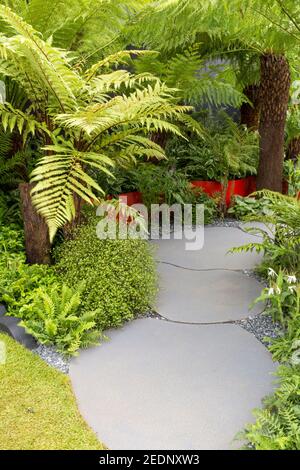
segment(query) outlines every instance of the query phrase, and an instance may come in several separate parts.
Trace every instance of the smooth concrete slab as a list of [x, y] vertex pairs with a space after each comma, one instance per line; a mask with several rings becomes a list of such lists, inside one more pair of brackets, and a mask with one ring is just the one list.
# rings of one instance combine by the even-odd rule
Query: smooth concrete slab
[[233, 441], [236, 435], [252, 419], [252, 409], [259, 406], [263, 397], [272, 391], [272, 379], [271, 373], [274, 369], [270, 354], [253, 336], [236, 325], [215, 325], [203, 326], [183, 325], [152, 319], [140, 319], [110, 333], [111, 340], [98, 347], [86, 350], [71, 362], [70, 375], [81, 413], [104, 443], [111, 449], [179, 450], [228, 449], [239, 447], [239, 443]]
[[[152, 240], [158, 246], [157, 255], [157, 260], [168, 262], [188, 268], [198, 269], [215, 268], [238, 269], [252, 269], [262, 261], [262, 254], [252, 253], [228, 253], [228, 251], [234, 247], [238, 247], [250, 243], [257, 243], [259, 240], [257, 236], [251, 235], [238, 228], [226, 227], [208, 227], [204, 229], [204, 243], [203, 248], [193, 251], [186, 250], [186, 242], [191, 243], [186, 239], [178, 240], [174, 239], [168, 240]], [[201, 238], [201, 228], [199, 228], [199, 241]]]
[[194, 323], [219, 322], [244, 319], [250, 315], [254, 315], [263, 311], [265, 306], [261, 303], [257, 304], [250, 310], [250, 304], [252, 304], [253, 300], [260, 296], [263, 286], [256, 280], [240, 272], [222, 270], [212, 271], [195, 271], [176, 267], [159, 262], [158, 267], [160, 278], [160, 288], [156, 306], [156, 310], [159, 314], [168, 319], [177, 321]]

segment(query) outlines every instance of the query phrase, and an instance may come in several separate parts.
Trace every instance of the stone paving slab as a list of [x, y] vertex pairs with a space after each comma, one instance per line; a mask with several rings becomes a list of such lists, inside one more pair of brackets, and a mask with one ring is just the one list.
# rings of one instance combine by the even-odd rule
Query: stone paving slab
[[270, 374], [274, 369], [270, 354], [253, 336], [236, 325], [217, 325], [203, 326], [181, 325], [154, 319], [140, 319], [110, 333], [111, 340], [101, 346], [83, 351], [80, 356], [71, 361], [70, 375], [82, 415], [111, 450], [124, 449], [167, 449], [174, 450], [231, 449], [240, 445], [232, 439], [252, 419], [252, 409], [260, 406], [262, 397], [271, 392], [273, 379]]
[[159, 263], [158, 268], [160, 279], [160, 289], [156, 309], [158, 313], [168, 319], [183, 322], [209, 323], [243, 319], [250, 315], [254, 315], [262, 312], [264, 308], [263, 304], [256, 304], [250, 312], [250, 305], [260, 294], [263, 287], [259, 282], [251, 278], [240, 272], [219, 270], [215, 271], [194, 271], [176, 267], [167, 264]]
[[158, 246], [157, 255], [158, 260], [167, 262], [179, 265], [183, 267], [196, 269], [211, 268], [242, 269], [252, 269], [262, 261], [262, 254], [252, 253], [239, 253], [229, 254], [228, 252], [231, 248], [236, 247], [250, 243], [257, 242], [259, 238], [249, 234], [238, 228], [226, 227], [205, 227], [204, 244], [203, 249], [196, 251], [187, 251], [185, 248], [186, 240], [154, 240], [153, 243]]

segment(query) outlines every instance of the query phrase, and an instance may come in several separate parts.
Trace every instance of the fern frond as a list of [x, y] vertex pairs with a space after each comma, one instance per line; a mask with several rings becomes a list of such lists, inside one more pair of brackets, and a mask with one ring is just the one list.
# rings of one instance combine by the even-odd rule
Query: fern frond
[[90, 81], [99, 71], [103, 73], [103, 69], [107, 68], [113, 66], [111, 65], [117, 66], [121, 64], [126, 64], [132, 55], [138, 56], [145, 55], [152, 55], [156, 52], [145, 50], [130, 50], [126, 51], [120, 51], [105, 58], [92, 65], [85, 73], [85, 80]]
[[79, 90], [82, 84], [80, 78], [69, 66], [67, 54], [51, 46], [42, 40], [39, 34], [27, 23], [9, 8], [0, 4], [0, 16], [16, 34], [13, 38], [7, 38], [7, 48], [10, 44], [15, 47], [11, 51], [11, 57], [17, 60], [27, 64], [27, 69], [34, 84], [38, 80], [41, 86], [46, 87], [51, 94], [54, 100], [58, 103], [63, 111], [75, 105], [75, 99], [74, 90]]
[[73, 197], [74, 193], [78, 194], [83, 199], [90, 204], [98, 200], [94, 191], [104, 193], [99, 186], [83, 169], [84, 164], [92, 166], [111, 175], [108, 169], [109, 166], [113, 166], [112, 160], [107, 156], [90, 152], [82, 153], [69, 147], [57, 146], [49, 146], [45, 149], [54, 153], [54, 155], [43, 157], [40, 161], [37, 167], [32, 173], [32, 181], [36, 183], [32, 193], [32, 198], [37, 209], [47, 221], [49, 225], [50, 237], [52, 240], [58, 228], [68, 222], [74, 217], [75, 211]]

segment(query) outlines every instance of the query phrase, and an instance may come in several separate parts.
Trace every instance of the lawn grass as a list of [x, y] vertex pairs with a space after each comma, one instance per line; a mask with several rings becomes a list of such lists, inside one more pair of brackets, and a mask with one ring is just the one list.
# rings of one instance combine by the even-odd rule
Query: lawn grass
[[0, 333], [0, 340], [6, 344], [6, 364], [0, 364], [0, 450], [15, 450], [44, 450], [100, 449], [104, 448], [95, 435], [89, 428], [79, 413], [68, 377], [49, 366], [37, 356], [27, 350], [6, 335]]

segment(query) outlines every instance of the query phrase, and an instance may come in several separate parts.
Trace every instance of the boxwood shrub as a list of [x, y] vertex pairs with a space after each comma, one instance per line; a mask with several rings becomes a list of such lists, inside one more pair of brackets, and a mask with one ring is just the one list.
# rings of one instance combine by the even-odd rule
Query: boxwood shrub
[[146, 313], [153, 304], [157, 290], [156, 264], [154, 259], [152, 246], [145, 240], [101, 240], [96, 237], [96, 225], [99, 219], [93, 218], [75, 230], [72, 239], [64, 241], [55, 251], [56, 267], [58, 274], [63, 282], [72, 287], [84, 280], [85, 287], [82, 297], [82, 306], [84, 310], [92, 310], [99, 309], [96, 319], [97, 327], [103, 330], [110, 327], [116, 327], [140, 314]]

